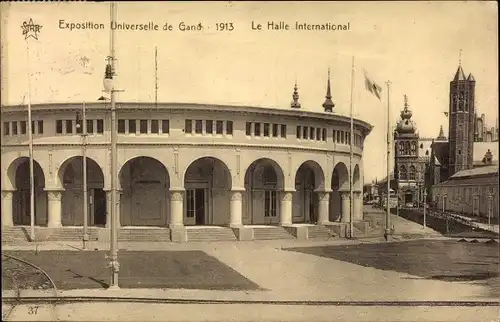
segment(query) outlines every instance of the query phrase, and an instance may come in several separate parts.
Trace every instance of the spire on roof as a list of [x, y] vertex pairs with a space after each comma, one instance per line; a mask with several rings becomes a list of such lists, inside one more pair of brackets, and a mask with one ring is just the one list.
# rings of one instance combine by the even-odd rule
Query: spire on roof
[[437, 139], [437, 140], [441, 141], [445, 141], [446, 139], [445, 135], [444, 134], [443, 127], [441, 124], [439, 133]]
[[333, 112], [333, 107], [334, 109], [335, 105], [331, 99], [332, 99], [331, 93], [330, 78], [330, 68], [328, 68], [328, 73], [327, 88], [327, 92], [325, 98], [326, 98], [325, 101], [322, 106], [323, 106], [325, 112]]
[[293, 101], [291, 103], [291, 108], [300, 108], [301, 106], [301, 105], [298, 100], [299, 98], [297, 83], [297, 81], [295, 81], [295, 83], [293, 95]]
[[466, 80], [465, 74], [462, 68], [462, 49], [460, 49], [459, 56], [459, 65], [457, 71], [453, 80], [455, 81], [459, 81]]
[[468, 81], [474, 81], [475, 83], [475, 80], [472, 74], [471, 72], [467, 78]]

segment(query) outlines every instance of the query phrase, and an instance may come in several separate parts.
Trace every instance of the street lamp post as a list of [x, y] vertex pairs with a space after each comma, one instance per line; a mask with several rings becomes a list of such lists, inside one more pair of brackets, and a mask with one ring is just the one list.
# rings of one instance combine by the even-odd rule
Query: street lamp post
[[492, 214], [493, 202], [492, 204], [493, 198], [493, 194], [491, 190], [490, 189], [488, 196], [488, 228], [491, 229], [491, 220]]
[[426, 191], [424, 186], [423, 199], [424, 197], [423, 206], [423, 227], [425, 230], [426, 226]]
[[77, 120], [76, 125], [77, 129], [82, 128], [82, 145], [83, 181], [83, 250], [87, 250], [87, 244], [89, 240], [88, 227], [88, 199], [87, 176], [87, 129], [86, 110], [86, 106], [83, 102], [82, 111], [82, 118], [77, 111]]
[[[118, 232], [117, 221], [117, 208], [118, 204], [117, 195], [117, 142], [116, 119], [115, 89], [114, 86], [113, 77], [115, 74], [115, 64], [114, 29], [111, 27], [110, 36], [110, 53], [106, 67], [104, 82], [104, 91], [110, 94], [111, 108], [111, 192], [110, 226], [110, 259], [109, 266], [111, 270], [111, 277], [109, 289], [119, 289], [118, 278], [119, 269], [118, 254], [118, 245], [117, 236]], [[112, 26], [116, 19], [116, 6], [114, 2], [111, 2], [110, 11], [110, 18]]]

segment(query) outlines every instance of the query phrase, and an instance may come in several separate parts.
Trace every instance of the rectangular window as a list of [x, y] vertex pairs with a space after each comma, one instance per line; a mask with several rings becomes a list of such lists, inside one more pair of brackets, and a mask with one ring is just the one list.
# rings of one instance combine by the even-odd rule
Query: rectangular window
[[213, 134], [213, 120], [207, 120], [206, 123], [206, 133], [209, 134]]
[[136, 128], [136, 120], [128, 120], [128, 133], [131, 134], [136, 134], [137, 129]]
[[31, 124], [31, 130], [32, 134], [35, 134], [35, 121], [32, 121]]
[[93, 120], [86, 120], [86, 128], [87, 134], [93, 134], [94, 132], [94, 126], [93, 126], [94, 124]]
[[12, 135], [17, 135], [18, 133], [18, 125], [17, 121], [13, 121], [12, 124]]
[[4, 135], [10, 135], [10, 122], [4, 122]]
[[278, 124], [273, 124], [272, 127], [272, 136], [274, 137], [278, 137]]
[[140, 120], [139, 122], [140, 126], [139, 127], [141, 128], [139, 129], [141, 134], [147, 134], [148, 132], [148, 120]]
[[151, 133], [154, 134], [158, 134], [159, 132], [159, 124], [158, 120], [153, 120], [155, 119], [151, 120]]
[[309, 130], [309, 135], [311, 140], [315, 140], [315, 129], [312, 127], [310, 127]]
[[254, 123], [254, 135], [256, 136], [260, 136], [261, 134], [261, 124], [259, 123]]
[[119, 119], [118, 122], [118, 133], [125, 133], [125, 120], [121, 119]]
[[37, 123], [38, 128], [37, 131], [38, 129], [38, 134], [43, 134], [44, 131], [43, 126], [43, 120], [38, 120]]
[[267, 191], [265, 191], [265, 212], [264, 216], [267, 217], [276, 217], [276, 208], [277, 192], [273, 190]]
[[269, 125], [271, 124], [267, 123], [264, 123], [264, 135], [265, 137], [269, 137]]
[[226, 121], [226, 134], [231, 135], [233, 135], [233, 121]]
[[103, 134], [104, 130], [104, 121], [102, 119], [98, 119], [97, 122], [97, 133], [99, 134]]
[[73, 132], [73, 121], [71, 120], [66, 120], [66, 133], [68, 134], [72, 134]]
[[185, 122], [185, 133], [192, 133], [192, 120], [186, 119]]
[[63, 130], [63, 125], [62, 120], [57, 120], [56, 123], [56, 133], [58, 134], [62, 134]]
[[296, 138], [299, 139], [301, 138], [301, 126], [297, 126], [296, 129]]
[[326, 142], [327, 140], [327, 132], [326, 128], [323, 128], [322, 133], [322, 140]]
[[308, 127], [303, 127], [302, 135], [303, 139], [306, 139], [307, 141], [308, 137]]
[[282, 138], [286, 138], [287, 134], [286, 128], [286, 124], [281, 124], [281, 129], [280, 133]]
[[21, 121], [20, 124], [20, 134], [26, 134], [27, 130], [26, 132], [26, 123], [28, 122], [24, 121]]
[[167, 120], [162, 120], [162, 133], [167, 134], [169, 134], [169, 120], [165, 119]]
[[223, 134], [223, 121], [216, 121], [216, 134]]
[[345, 139], [344, 141], [345, 135], [344, 137], [345, 132], [341, 131], [340, 132], [340, 136], [341, 140], [340, 138], [340, 143], [343, 144], [345, 143]]
[[201, 134], [203, 131], [203, 121], [201, 120], [195, 120], [195, 133], [197, 134]]
[[249, 136], [251, 135], [252, 123], [250, 122], [246, 122], [246, 135]]
[[319, 140], [317, 141], [321, 140], [321, 130], [322, 129], [318, 128], [316, 130], [316, 140]]

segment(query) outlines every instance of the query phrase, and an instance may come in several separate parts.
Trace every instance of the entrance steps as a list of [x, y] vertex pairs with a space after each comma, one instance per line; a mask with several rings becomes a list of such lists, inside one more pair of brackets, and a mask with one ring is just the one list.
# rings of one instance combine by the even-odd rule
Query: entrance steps
[[29, 240], [29, 230], [27, 231], [25, 227], [15, 226], [11, 227], [2, 227], [1, 230], [2, 239], [2, 243], [11, 244], [15, 244], [23, 242], [28, 242]]
[[[73, 227], [51, 228], [39, 227], [37, 230], [38, 241], [81, 241], [83, 238], [83, 227]], [[89, 241], [93, 241], [97, 240], [98, 236], [98, 228], [94, 227], [88, 227]]]
[[328, 240], [332, 238], [339, 237], [338, 234], [334, 233], [332, 229], [327, 226], [317, 225], [312, 225], [308, 227], [308, 239]]
[[170, 228], [150, 227], [121, 227], [119, 231], [118, 237], [118, 241], [135, 242], [170, 242]]
[[186, 227], [187, 242], [197, 242], [220, 241], [236, 241], [237, 238], [232, 228], [226, 227], [216, 227], [218, 226], [210, 227], [199, 227], [192, 226], [194, 227]]
[[294, 236], [286, 228], [278, 226], [253, 226], [253, 232], [254, 240], [267, 240], [288, 239], [294, 239]]

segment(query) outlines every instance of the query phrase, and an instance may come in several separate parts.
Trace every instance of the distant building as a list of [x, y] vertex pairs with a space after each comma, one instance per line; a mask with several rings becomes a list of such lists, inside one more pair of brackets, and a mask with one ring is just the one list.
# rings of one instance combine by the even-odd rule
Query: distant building
[[[450, 102], [448, 112], [449, 127], [448, 138], [444, 133], [443, 126], [440, 127], [439, 134], [434, 138], [423, 138], [419, 136], [417, 126], [413, 120], [406, 95], [404, 106], [394, 132], [394, 170], [390, 173], [391, 188], [398, 192], [400, 203], [407, 206], [419, 204], [424, 201], [424, 191], [427, 191], [427, 201], [439, 201], [441, 206], [445, 195], [445, 209], [460, 212], [474, 212], [482, 215], [487, 214], [487, 195], [492, 194], [491, 198], [496, 205], [498, 201], [498, 120], [495, 127], [489, 128], [485, 125], [485, 114], [477, 118], [475, 102], [475, 80], [471, 73], [467, 78], [460, 65], [453, 79], [450, 83]], [[387, 189], [387, 177], [378, 183], [379, 192], [384, 193]], [[498, 206], [491, 209], [498, 214]], [[472, 200], [476, 200], [476, 206], [472, 205]], [[463, 197], [467, 192], [469, 197]], [[470, 197], [475, 193], [476, 197]]]
[[499, 177], [499, 170], [498, 165], [488, 165], [483, 167], [459, 171], [447, 180], [432, 187], [432, 194], [434, 197], [434, 202], [437, 208], [459, 213], [463, 213], [486, 217], [490, 214], [493, 217], [498, 217], [499, 197], [499, 187], [498, 183]]
[[432, 142], [430, 159], [427, 168], [428, 178], [426, 185], [431, 192], [429, 198], [436, 203], [439, 209], [443, 207], [449, 211], [486, 216], [491, 209], [494, 216], [498, 216], [498, 120], [495, 127], [488, 129], [485, 124], [485, 115], [477, 116], [474, 102], [475, 92], [475, 80], [471, 73], [466, 79], [462, 66], [459, 66], [454, 78], [450, 83], [450, 104], [448, 113], [449, 121], [449, 129], [448, 140], [444, 135], [442, 125], [438, 137]]

